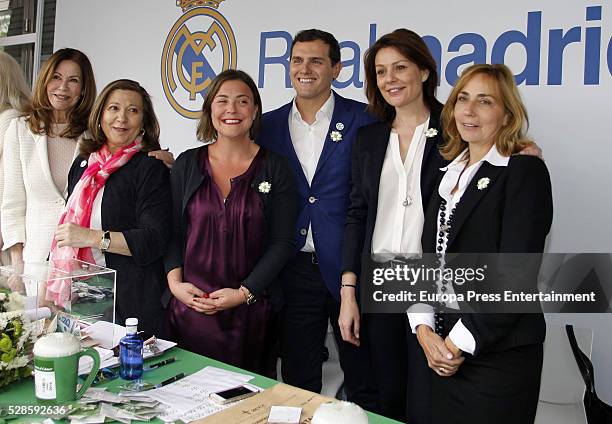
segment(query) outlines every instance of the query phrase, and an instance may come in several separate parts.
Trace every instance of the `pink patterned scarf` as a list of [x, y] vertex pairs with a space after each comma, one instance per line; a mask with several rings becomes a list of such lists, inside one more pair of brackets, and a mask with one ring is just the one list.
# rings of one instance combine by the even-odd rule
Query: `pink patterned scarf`
[[[142, 139], [139, 135], [130, 145], [121, 148], [112, 154], [107, 144], [90, 155], [87, 168], [76, 185], [67, 203], [66, 208], [60, 219], [58, 225], [66, 223], [73, 223], [83, 227], [89, 228], [91, 219], [93, 203], [99, 191], [103, 188], [109, 176], [127, 163], [134, 155], [142, 149]], [[50, 257], [51, 262], [56, 260], [59, 264], [62, 260], [77, 259], [91, 263], [95, 263], [91, 248], [77, 248], [69, 246], [57, 247], [57, 241], [53, 239]], [[46, 299], [53, 302], [59, 306], [64, 306], [70, 302], [71, 288], [68, 280], [61, 279], [53, 281], [49, 281], [46, 290]]]

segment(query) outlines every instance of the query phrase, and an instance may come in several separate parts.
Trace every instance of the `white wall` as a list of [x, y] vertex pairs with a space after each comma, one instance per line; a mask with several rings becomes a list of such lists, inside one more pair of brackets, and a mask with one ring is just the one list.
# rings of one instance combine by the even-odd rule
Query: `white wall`
[[[266, 111], [276, 107], [292, 98], [292, 90], [285, 87], [284, 68], [280, 65], [269, 65], [260, 70], [260, 54], [262, 33], [278, 31], [292, 34], [301, 29], [315, 27], [333, 32], [340, 41], [351, 41], [358, 49], [358, 59], [368, 46], [372, 24], [376, 26], [376, 37], [399, 27], [406, 27], [439, 40], [442, 49], [440, 99], [445, 99], [449, 91], [445, 71], [454, 58], [470, 54], [476, 49], [470, 45], [464, 45], [455, 52], [448, 52], [451, 41], [460, 34], [475, 33], [481, 36], [462, 36], [471, 40], [482, 39], [487, 45], [482, 57], [489, 63], [495, 42], [507, 31], [518, 31], [529, 36], [528, 49], [517, 43], [509, 45], [504, 60], [518, 75], [527, 65], [534, 80], [519, 86], [529, 111], [531, 123], [530, 134], [542, 148], [553, 179], [555, 210], [553, 229], [549, 238], [549, 251], [554, 252], [611, 252], [610, 210], [612, 206], [609, 186], [612, 179], [609, 156], [612, 127], [612, 114], [609, 107], [612, 91], [612, 3], [599, 1], [558, 2], [553, 0], [501, 2], [474, 0], [419, 3], [399, 0], [372, 2], [344, 0], [329, 1], [315, 0], [305, 3], [276, 0], [247, 1], [229, 0], [221, 4], [218, 10], [229, 22], [237, 38], [237, 66], [251, 74], [256, 81], [265, 77], [265, 83], [260, 87]], [[177, 153], [195, 144], [195, 121], [184, 118], [172, 109], [164, 94], [160, 73], [163, 46], [171, 28], [182, 15], [174, 0], [57, 0], [55, 47], [73, 47], [85, 51], [94, 65], [99, 89], [116, 78], [132, 78], [141, 82], [152, 94], [162, 129], [162, 144]], [[595, 330], [594, 360], [597, 372], [597, 384], [602, 398], [612, 401], [612, 370], [609, 359], [612, 355], [612, 315], [579, 317]], [[548, 55], [554, 57], [559, 33], [580, 39], [565, 48], [561, 68]], [[286, 46], [282, 38], [269, 40], [263, 56], [275, 56], [285, 54]], [[352, 85], [339, 91], [346, 96], [364, 100], [363, 89]], [[363, 71], [349, 65], [341, 74], [340, 81], [350, 80], [355, 72], [359, 72], [357, 79], [363, 82]], [[188, 22], [190, 31], [205, 31], [211, 23], [202, 18]], [[354, 58], [355, 49], [343, 48], [343, 60]], [[588, 79], [599, 74], [599, 82], [585, 83], [585, 65]], [[600, 7], [601, 17], [593, 9], [587, 21], [587, 7]], [[216, 63], [220, 60], [218, 51], [208, 59]], [[553, 80], [561, 69], [562, 77], [559, 85]], [[476, 48], [477, 55], [484, 50]]]

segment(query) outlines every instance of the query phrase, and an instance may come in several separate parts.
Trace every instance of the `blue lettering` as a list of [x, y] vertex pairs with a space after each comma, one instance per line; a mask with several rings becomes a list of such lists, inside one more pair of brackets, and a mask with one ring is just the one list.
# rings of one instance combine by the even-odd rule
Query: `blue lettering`
[[486, 63], [486, 41], [483, 36], [473, 33], [465, 33], [456, 36], [451, 41], [448, 48], [448, 52], [458, 52], [462, 46], [467, 44], [471, 45], [475, 48], [472, 53], [467, 54], [453, 58], [448, 62], [445, 73], [446, 80], [450, 85], [454, 85], [459, 76], [458, 70], [460, 66], [471, 63]]
[[[597, 27], [593, 27], [585, 29], [585, 46], [584, 69], [584, 85], [599, 85], [600, 67], [601, 37], [601, 28]], [[586, 20], [589, 21], [601, 20], [601, 6], [597, 6], [595, 7], [587, 7], [586, 12]]]
[[[285, 31], [272, 31], [270, 32], [262, 32], [260, 38], [259, 70], [258, 87], [263, 89], [265, 82], [265, 69], [266, 65], [283, 65], [285, 72], [285, 87], [287, 88], [291, 87], [291, 84], [289, 70], [289, 62], [290, 48], [292, 40], [292, 35]], [[285, 53], [280, 56], [266, 56], [266, 48], [268, 39], [284, 39], [286, 43], [286, 48]]]
[[[444, 47], [440, 40], [432, 35], [422, 36], [436, 62], [440, 83], [443, 77], [448, 84], [453, 85], [459, 77], [460, 71], [467, 65], [478, 63], [505, 63], [507, 53], [512, 45], [520, 45], [525, 51], [525, 67], [514, 75], [518, 84], [539, 85], [541, 80], [546, 79], [546, 85], [561, 85], [563, 81], [563, 69], [566, 49], [571, 51], [571, 60], [575, 60], [584, 47], [583, 80], [584, 85], [600, 85], [603, 59], [609, 72], [612, 76], [612, 37], [606, 45], [602, 32], [603, 5], [586, 6], [586, 25], [576, 26], [568, 29], [560, 28], [542, 29], [543, 11], [527, 11], [526, 29], [513, 29], [503, 32], [495, 39], [485, 39], [482, 34], [472, 33], [457, 34], [450, 42], [447, 48], [449, 53], [458, 53], [454, 58], [451, 54], [447, 64], [443, 63]], [[283, 31], [261, 32], [260, 45], [258, 86], [263, 89], [265, 82], [266, 65], [282, 65], [284, 72], [286, 89], [291, 87], [290, 76], [290, 47], [292, 38], [289, 32]], [[344, 52], [343, 68], [349, 71], [342, 74], [344, 80], [333, 81], [333, 86], [339, 90], [351, 86], [361, 88], [365, 85], [361, 79], [362, 53], [366, 48], [351, 40], [340, 42], [341, 49], [351, 49], [353, 54]], [[199, 81], [204, 76], [213, 76], [214, 72], [204, 57], [202, 65], [191, 78]], [[368, 47], [372, 46], [377, 38], [377, 23], [369, 23]], [[542, 66], [542, 53], [548, 56], [546, 77], [540, 77]], [[542, 31], [548, 30], [548, 45], [542, 45]], [[567, 49], [570, 44], [582, 43], [582, 31], [584, 27], [584, 46], [574, 46]], [[194, 60], [188, 52], [183, 64], [189, 65], [190, 60]], [[487, 49], [487, 41], [493, 45], [489, 57]], [[185, 72], [190, 72], [188, 65]]]
[[607, 54], [607, 58], [608, 70], [611, 75], [612, 75], [612, 37], [608, 45]]
[[515, 75], [516, 83], [520, 84], [525, 80], [527, 85], [539, 85], [540, 61], [541, 31], [541, 12], [528, 12], [527, 35], [515, 30], [505, 32], [497, 39], [492, 48], [491, 63], [505, 63], [505, 53], [510, 45], [516, 43], [524, 46], [526, 53], [526, 61], [525, 68], [519, 74]]
[[422, 38], [425, 43], [428, 47], [429, 50], [437, 64], [438, 86], [440, 85], [442, 77], [441, 71], [442, 57], [442, 47], [440, 41], [436, 38], [432, 36], [423, 36]]
[[375, 42], [377, 38], [377, 24], [373, 23], [370, 24], [369, 41], [369, 47], [371, 47]]
[[352, 67], [352, 74], [350, 78], [346, 81], [342, 81], [336, 80], [332, 82], [333, 87], [339, 89], [345, 88], [353, 84], [357, 88], [362, 88], [364, 83], [359, 80], [360, 61], [361, 55], [360, 49], [358, 44], [353, 41], [344, 41], [339, 43], [341, 50], [344, 48], [348, 48], [353, 50], [353, 55], [352, 59], [342, 61], [343, 69]]
[[565, 47], [570, 44], [581, 40], [581, 27], [573, 27], [564, 35], [562, 29], [550, 29], [549, 34], [548, 69], [548, 85], [561, 85], [563, 68], [563, 55]]

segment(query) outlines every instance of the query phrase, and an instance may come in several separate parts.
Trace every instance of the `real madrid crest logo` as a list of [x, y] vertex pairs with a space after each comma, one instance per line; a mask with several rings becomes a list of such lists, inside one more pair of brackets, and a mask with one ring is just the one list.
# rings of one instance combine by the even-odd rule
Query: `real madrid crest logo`
[[193, 119], [199, 118], [204, 97], [209, 86], [216, 75], [224, 70], [236, 67], [237, 46], [233, 31], [227, 20], [216, 9], [223, 0], [177, 0], [176, 4], [185, 12], [172, 27], [165, 42], [162, 55], [161, 66], [162, 85], [167, 99], [174, 109], [182, 116]]

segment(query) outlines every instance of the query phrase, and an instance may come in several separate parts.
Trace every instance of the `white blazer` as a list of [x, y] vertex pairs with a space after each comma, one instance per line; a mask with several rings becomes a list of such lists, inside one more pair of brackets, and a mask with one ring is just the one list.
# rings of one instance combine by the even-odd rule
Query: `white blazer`
[[[47, 135], [32, 134], [23, 116], [11, 121], [4, 140], [4, 180], [5, 184], [0, 212], [1, 216], [1, 231], [5, 250], [18, 243], [24, 243], [23, 258], [25, 262], [46, 262], [52, 243], [52, 239], [61, 215], [65, 207], [67, 191], [65, 186], [61, 193], [55, 185], [52, 178], [49, 164], [47, 148]], [[75, 149], [73, 160], [79, 150]]]
[[[1, 202], [4, 185], [4, 179], [3, 160], [4, 140], [5, 134], [11, 121], [19, 115], [18, 111], [14, 109], [7, 109], [0, 113], [0, 200]], [[0, 249], [3, 244], [2, 238], [0, 233]], [[7, 264], [4, 257], [2, 259], [2, 264]]]

